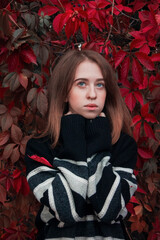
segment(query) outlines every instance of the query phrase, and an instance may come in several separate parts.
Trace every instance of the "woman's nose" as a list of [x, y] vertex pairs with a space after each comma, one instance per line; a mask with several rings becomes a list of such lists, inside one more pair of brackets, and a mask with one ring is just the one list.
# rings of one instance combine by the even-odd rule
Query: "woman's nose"
[[87, 98], [94, 99], [98, 96], [97, 95], [96, 90], [94, 86], [89, 86], [87, 93]]

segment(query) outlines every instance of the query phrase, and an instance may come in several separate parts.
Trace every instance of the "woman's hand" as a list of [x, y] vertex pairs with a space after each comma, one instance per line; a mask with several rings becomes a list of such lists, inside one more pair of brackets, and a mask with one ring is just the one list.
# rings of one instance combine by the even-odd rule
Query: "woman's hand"
[[106, 117], [105, 113], [102, 112], [98, 115], [101, 117]]
[[[102, 112], [98, 115], [101, 117], [106, 117], [106, 116], [104, 112]], [[65, 114], [66, 115], [64, 116], [73, 114], [73, 112], [69, 111]]]
[[65, 115], [65, 116], [68, 115], [74, 114], [70, 111], [68, 111]]

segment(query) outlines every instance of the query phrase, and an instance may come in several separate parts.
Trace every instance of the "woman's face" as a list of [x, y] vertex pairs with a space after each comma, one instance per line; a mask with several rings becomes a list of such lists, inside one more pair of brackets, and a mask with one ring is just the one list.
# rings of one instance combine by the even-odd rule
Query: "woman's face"
[[69, 112], [73, 114], [79, 114], [88, 119], [93, 119], [100, 115], [103, 109], [105, 104], [106, 94], [106, 90], [105, 83], [100, 67], [95, 63], [89, 60], [86, 60], [81, 63], [78, 66], [76, 70], [74, 79], [73, 84], [69, 93], [67, 100], [69, 104]]

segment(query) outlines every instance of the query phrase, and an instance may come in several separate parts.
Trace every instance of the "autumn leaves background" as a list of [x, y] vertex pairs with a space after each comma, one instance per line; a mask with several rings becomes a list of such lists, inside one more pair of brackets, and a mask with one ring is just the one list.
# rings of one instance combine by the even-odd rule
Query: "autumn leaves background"
[[55, 63], [64, 52], [70, 48], [77, 48], [80, 43], [83, 48], [92, 49], [99, 52], [111, 63], [117, 74], [117, 80], [123, 97], [133, 117], [133, 134], [138, 146], [138, 158], [136, 172], [139, 185], [138, 190], [127, 206], [131, 215], [127, 221], [127, 225], [134, 239], [158, 240], [160, 236], [160, 188], [159, 181], [160, 177], [159, 160], [160, 129], [159, 125], [160, 114], [160, 19], [159, 0], [97, 0], [93, 1], [85, 0], [77, 0], [73, 1], [65, 0], [44, 0], [40, 1], [30, 0], [5, 1], [0, 1], [0, 125], [1, 129], [0, 138], [0, 232], [1, 239], [34, 239], [36, 230], [34, 225], [34, 221], [38, 204], [30, 192], [25, 177], [24, 151], [27, 140], [35, 133], [42, 131], [48, 106], [46, 86]]

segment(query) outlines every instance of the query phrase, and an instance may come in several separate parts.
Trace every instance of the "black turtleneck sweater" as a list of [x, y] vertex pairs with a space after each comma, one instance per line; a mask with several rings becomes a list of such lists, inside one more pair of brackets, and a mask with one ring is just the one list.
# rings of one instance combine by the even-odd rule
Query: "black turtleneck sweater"
[[113, 145], [111, 145], [111, 132], [109, 122], [106, 117], [98, 117], [92, 120], [86, 119], [79, 115], [74, 114], [62, 117], [61, 122], [61, 129], [59, 143], [53, 150], [51, 147], [51, 139], [47, 137], [36, 139], [32, 138], [28, 142], [26, 150], [25, 158], [27, 170], [27, 180], [37, 200], [41, 203], [41, 207], [36, 219], [36, 223], [39, 233], [38, 239], [62, 239], [66, 240], [75, 239], [80, 240], [89, 239], [87, 240], [96, 239], [117, 240], [124, 239], [124, 237], [120, 222], [120, 219], [125, 217], [127, 213], [126, 205], [136, 190], [137, 186], [133, 170], [135, 166], [137, 157], [137, 148], [134, 139], [125, 133], [121, 133], [119, 140]]

